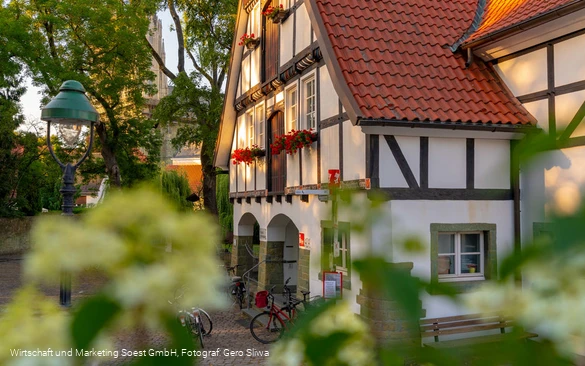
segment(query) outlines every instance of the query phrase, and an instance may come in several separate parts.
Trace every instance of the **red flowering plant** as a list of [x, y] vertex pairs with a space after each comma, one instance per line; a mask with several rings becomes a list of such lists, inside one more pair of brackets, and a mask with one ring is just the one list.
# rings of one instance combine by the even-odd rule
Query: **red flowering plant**
[[310, 145], [317, 140], [317, 133], [312, 130], [308, 130], [292, 130], [285, 135], [277, 136], [274, 143], [271, 146], [271, 150], [273, 155], [277, 155], [283, 150], [290, 155], [294, 154], [297, 150]]
[[254, 33], [249, 34], [245, 33], [244, 34], [240, 39], [240, 42], [237, 44], [240, 46], [246, 45], [251, 42], [256, 40]]
[[249, 165], [260, 157], [265, 156], [265, 150], [261, 149], [256, 145], [252, 145], [252, 148], [249, 147], [237, 149], [232, 153], [232, 163], [235, 165], [239, 165], [240, 163], [244, 163], [247, 165]]
[[262, 16], [263, 15], [271, 19], [275, 18], [278, 15], [279, 11], [283, 11], [284, 9], [282, 4], [280, 4], [279, 7], [277, 7], [269, 6], [266, 10], [262, 12]]

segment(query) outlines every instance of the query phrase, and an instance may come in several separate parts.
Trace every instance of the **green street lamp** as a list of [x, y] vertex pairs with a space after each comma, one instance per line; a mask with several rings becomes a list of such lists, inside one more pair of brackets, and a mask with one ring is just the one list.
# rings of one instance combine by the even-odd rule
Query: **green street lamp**
[[[98, 122], [99, 118], [98, 112], [91, 104], [85, 94], [85, 90], [81, 83], [73, 80], [68, 80], [61, 85], [59, 94], [48, 103], [41, 111], [41, 120], [47, 121], [47, 143], [48, 149], [51, 155], [61, 168], [63, 172], [63, 185], [60, 191], [63, 197], [62, 212], [62, 216], [72, 216], [73, 214], [75, 187], [74, 188], [76, 170], [79, 166], [89, 155], [93, 144], [94, 135], [93, 125]], [[74, 164], [69, 163], [63, 164], [54, 153], [50, 137], [50, 131], [51, 123], [58, 125], [75, 126], [89, 126], [90, 132], [90, 137], [88, 149], [79, 161]], [[60, 304], [67, 307], [71, 306], [71, 275], [62, 271], [60, 285]]]

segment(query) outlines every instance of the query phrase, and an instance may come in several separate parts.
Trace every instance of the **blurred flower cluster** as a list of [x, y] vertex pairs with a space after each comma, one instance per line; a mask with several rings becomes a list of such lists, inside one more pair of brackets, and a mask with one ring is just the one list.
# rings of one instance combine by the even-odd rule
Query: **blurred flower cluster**
[[269, 361], [270, 365], [284, 365], [288, 366], [311, 365], [319, 366], [324, 365], [348, 365], [363, 366], [375, 364], [375, 358], [374, 341], [369, 332], [369, 328], [350, 308], [346, 302], [342, 302], [328, 308], [298, 331], [293, 338], [286, 338], [276, 344], [272, 349]]
[[[76, 217], [51, 216], [41, 219], [32, 233], [33, 250], [25, 257], [24, 272], [26, 282], [33, 285], [58, 283], [62, 271], [70, 273], [74, 278], [88, 269], [96, 271], [107, 280], [99, 294], [118, 309], [108, 331], [134, 327], [159, 330], [166, 326], [165, 320], [176, 312], [169, 303], [178, 288], [185, 286], [191, 289], [183, 294], [181, 304], [187, 306], [197, 306], [209, 309], [221, 306], [223, 298], [217, 291], [224, 283], [215, 250], [218, 237], [216, 226], [204, 213], [179, 213], [159, 194], [148, 189], [112, 194], [104, 204]], [[40, 347], [67, 348], [71, 320], [60, 309], [43, 299], [42, 295], [24, 291], [0, 318], [0, 340], [10, 342], [10, 348], [33, 349]], [[18, 357], [10, 360], [17, 363]], [[101, 332], [95, 339], [102, 337]]]

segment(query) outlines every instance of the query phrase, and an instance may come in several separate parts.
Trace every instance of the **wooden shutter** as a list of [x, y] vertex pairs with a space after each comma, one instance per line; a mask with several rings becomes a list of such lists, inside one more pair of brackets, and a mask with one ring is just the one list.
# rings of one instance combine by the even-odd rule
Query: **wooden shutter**
[[[262, 16], [263, 40], [262, 51], [263, 65], [262, 82], [268, 81], [277, 76], [279, 59], [279, 24], [275, 24], [266, 17]], [[270, 5], [278, 7], [279, 5], [277, 0], [271, 0], [266, 3], [264, 10]]]
[[[274, 155], [270, 154], [270, 167], [268, 177], [268, 190], [272, 193], [284, 193], [286, 182], [286, 154], [284, 150], [278, 155]], [[274, 114], [268, 121], [268, 126], [270, 127], [269, 142], [271, 144], [275, 141], [275, 137], [285, 134], [284, 121], [284, 113], [279, 111]]]

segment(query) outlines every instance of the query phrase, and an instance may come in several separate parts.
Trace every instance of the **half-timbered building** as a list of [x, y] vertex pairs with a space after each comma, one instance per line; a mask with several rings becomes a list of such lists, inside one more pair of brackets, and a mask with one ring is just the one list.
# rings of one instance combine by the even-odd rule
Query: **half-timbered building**
[[[343, 273], [343, 297], [352, 303], [355, 311], [364, 313], [365, 297], [359, 276], [351, 270], [350, 260], [373, 253], [412, 269], [413, 276], [454, 283], [461, 292], [472, 291], [475, 286], [496, 276], [499, 261], [507, 254], [518, 249], [545, 226], [547, 210], [553, 210], [571, 190], [566, 185], [582, 183], [583, 176], [573, 174], [585, 159], [585, 128], [582, 124], [585, 106], [585, 1], [495, 0], [368, 0], [241, 0], [215, 164], [230, 172], [230, 193], [234, 206], [234, 237], [233, 262], [246, 263], [256, 223], [260, 227], [259, 288], [281, 285], [290, 276], [293, 284], [318, 296], [322, 290], [322, 272], [331, 270]], [[339, 174], [342, 188], [354, 189], [353, 200], [365, 202], [376, 191], [384, 194], [383, 219], [373, 222], [364, 233], [352, 230], [352, 213], [340, 211], [334, 226], [332, 197], [305, 194], [328, 188], [330, 170]], [[523, 168], [512, 158], [514, 146], [528, 134], [539, 130], [549, 132], [562, 150]], [[271, 154], [270, 146], [290, 130], [313, 129], [318, 135], [317, 141], [291, 154]], [[427, 294], [421, 303], [428, 316], [458, 315], [460, 311], [438, 296]], [[232, 152], [256, 145], [267, 153], [248, 164], [232, 164]], [[420, 237], [426, 250], [420, 254], [403, 250], [403, 238]], [[281, 4], [284, 9], [276, 21], [262, 14]], [[237, 45], [244, 34], [255, 36], [251, 45]]]

